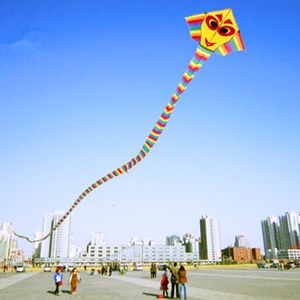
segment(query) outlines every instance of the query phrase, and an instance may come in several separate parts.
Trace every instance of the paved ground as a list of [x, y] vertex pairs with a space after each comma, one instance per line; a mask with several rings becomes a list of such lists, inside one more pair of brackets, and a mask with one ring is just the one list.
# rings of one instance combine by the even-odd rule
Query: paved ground
[[[206, 270], [188, 271], [188, 299], [192, 300], [201, 299], [239, 299], [243, 300], [252, 299], [300, 299], [300, 270], [281, 271], [270, 269], [255, 269], [253, 270]], [[125, 275], [119, 275], [115, 274], [111, 277], [103, 277], [99, 275], [90, 276], [88, 273], [81, 272], [82, 281], [78, 287], [78, 295], [72, 296], [69, 292], [69, 287], [67, 283], [69, 275], [65, 273], [64, 284], [61, 289], [59, 299], [94, 299], [101, 300], [114, 299], [112, 300], [130, 299], [134, 300], [141, 299], [155, 299], [159, 292], [159, 284], [161, 272], [158, 273], [157, 279], [149, 279], [149, 272], [129, 272]], [[54, 287], [53, 280], [53, 273], [25, 273], [21, 274], [5, 273], [0, 273], [0, 299], [5, 300], [11, 300], [15, 299], [22, 300], [33, 300], [54, 299], [58, 297], [53, 294]]]

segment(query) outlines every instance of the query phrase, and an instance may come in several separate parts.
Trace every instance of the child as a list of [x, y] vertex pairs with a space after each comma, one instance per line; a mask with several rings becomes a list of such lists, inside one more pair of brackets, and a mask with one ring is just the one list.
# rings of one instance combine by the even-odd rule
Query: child
[[167, 272], [164, 272], [162, 276], [161, 283], [161, 290], [162, 288], [164, 299], [165, 297], [168, 298], [168, 286], [169, 282], [168, 279]]

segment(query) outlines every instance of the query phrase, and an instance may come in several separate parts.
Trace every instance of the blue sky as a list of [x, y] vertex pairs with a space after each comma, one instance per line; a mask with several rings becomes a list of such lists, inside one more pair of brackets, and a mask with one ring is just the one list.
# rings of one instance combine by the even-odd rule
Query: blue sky
[[[164, 242], [166, 236], [173, 233], [182, 234], [190, 232], [199, 237], [199, 218], [205, 213], [220, 220], [222, 247], [233, 243], [235, 234], [244, 234], [252, 247], [262, 246], [260, 220], [272, 214], [280, 215], [290, 210], [299, 211], [300, 128], [299, 65], [300, 44], [297, 34], [300, 4], [295, 1], [224, 1], [164, 0], [136, 1], [25, 1], [0, 1], [0, 111], [1, 165], [0, 172], [1, 206], [0, 220], [13, 222], [16, 231], [32, 236], [35, 230], [41, 229], [43, 213], [57, 210], [66, 210], [82, 191], [89, 185], [136, 155], [172, 94], [197, 46], [190, 38], [184, 17], [199, 13], [232, 7], [247, 50], [224, 57], [215, 55], [210, 58], [191, 84], [176, 107], [167, 128], [148, 157], [128, 174], [118, 177], [89, 195], [72, 214], [72, 229], [78, 244], [84, 245], [89, 231], [101, 230], [109, 242], [127, 242], [131, 236], [139, 236]], [[24, 248], [31, 249], [27, 244], [21, 243]]]

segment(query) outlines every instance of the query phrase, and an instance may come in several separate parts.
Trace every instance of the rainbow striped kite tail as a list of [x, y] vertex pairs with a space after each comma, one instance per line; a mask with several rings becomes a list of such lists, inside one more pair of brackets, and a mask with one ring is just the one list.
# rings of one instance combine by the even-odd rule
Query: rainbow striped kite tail
[[172, 96], [171, 100], [171, 104], [175, 105], [177, 102], [181, 97], [183, 93], [187, 88], [189, 83], [192, 81], [195, 76], [195, 73], [201, 69], [205, 61], [210, 57], [213, 52], [209, 50], [204, 48], [199, 44], [190, 62], [189, 63], [187, 70], [185, 71], [181, 80]]

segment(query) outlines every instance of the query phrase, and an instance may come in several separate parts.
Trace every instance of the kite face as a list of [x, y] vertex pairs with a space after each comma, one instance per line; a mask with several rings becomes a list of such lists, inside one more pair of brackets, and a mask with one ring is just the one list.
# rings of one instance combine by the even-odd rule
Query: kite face
[[245, 49], [239, 30], [231, 9], [227, 9], [223, 10], [217, 11], [191, 16], [186, 18], [188, 24], [190, 29], [190, 36], [198, 43], [204, 48], [212, 52], [216, 51], [223, 55], [226, 55], [234, 51], [240, 51]]
[[201, 46], [211, 51], [214, 51], [222, 45], [230, 41], [233, 37], [239, 30], [231, 10], [225, 10], [209, 13], [206, 16], [202, 24], [201, 31]]

